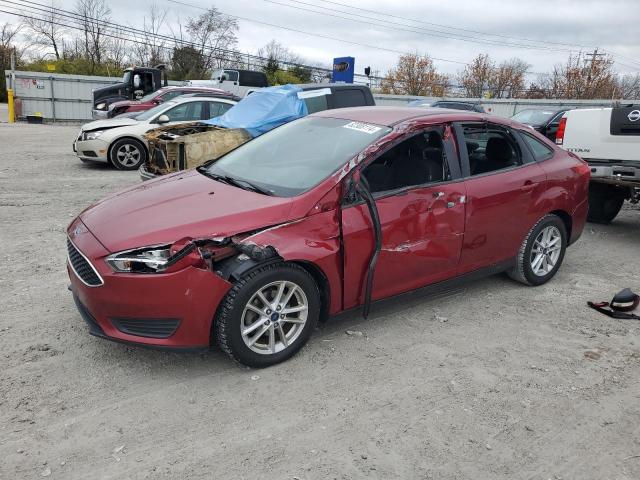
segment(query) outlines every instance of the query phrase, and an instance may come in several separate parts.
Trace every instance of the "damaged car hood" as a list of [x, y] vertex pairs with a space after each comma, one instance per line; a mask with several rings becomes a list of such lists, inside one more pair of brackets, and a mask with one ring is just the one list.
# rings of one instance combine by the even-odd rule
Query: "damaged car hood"
[[171, 243], [186, 236], [193, 238], [225, 237], [255, 230], [293, 220], [290, 216], [292, 199], [264, 195], [215, 181], [194, 170], [190, 170], [139, 185], [112, 195], [85, 210], [80, 216], [81, 220], [107, 250], [114, 252], [156, 244]]
[[88, 131], [108, 129], [121, 127], [128, 126], [136, 125], [140, 122], [132, 118], [124, 117], [115, 117], [117, 118], [103, 120], [99, 120], [88, 123], [82, 126], [82, 131]]

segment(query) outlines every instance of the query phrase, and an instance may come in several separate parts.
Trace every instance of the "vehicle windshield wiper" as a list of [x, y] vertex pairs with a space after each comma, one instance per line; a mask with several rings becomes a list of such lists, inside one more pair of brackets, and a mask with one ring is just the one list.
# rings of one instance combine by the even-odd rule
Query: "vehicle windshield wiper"
[[222, 175], [216, 174], [209, 172], [206, 168], [202, 168], [198, 167], [198, 171], [204, 175], [209, 177], [217, 181], [238, 187], [239, 188], [270, 196], [274, 195], [272, 191], [261, 187], [250, 182], [246, 180], [241, 179], [237, 179], [233, 177], [226, 175]]

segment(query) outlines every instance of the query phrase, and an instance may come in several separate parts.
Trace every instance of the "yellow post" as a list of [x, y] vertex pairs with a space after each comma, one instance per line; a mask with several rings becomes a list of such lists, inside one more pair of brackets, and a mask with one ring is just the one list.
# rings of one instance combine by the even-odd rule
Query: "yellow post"
[[15, 121], [14, 97], [13, 89], [7, 89], [8, 101], [8, 122], [10, 123], [14, 123]]

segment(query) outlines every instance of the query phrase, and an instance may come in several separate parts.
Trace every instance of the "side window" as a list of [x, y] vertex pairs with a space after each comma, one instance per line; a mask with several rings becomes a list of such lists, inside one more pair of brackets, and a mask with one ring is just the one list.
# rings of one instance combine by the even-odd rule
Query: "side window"
[[179, 91], [174, 90], [166, 93], [162, 96], [162, 100], [166, 102], [178, 96], [182, 95], [187, 92], [178, 90]]
[[358, 89], [337, 89], [332, 92], [332, 98], [333, 108], [342, 108], [362, 106], [366, 104], [365, 96], [362, 90]]
[[233, 105], [225, 103], [219, 102], [209, 102], [209, 114], [210, 118], [214, 118], [223, 114], [233, 106]]
[[444, 147], [442, 127], [437, 127], [413, 136], [388, 150], [365, 168], [363, 174], [369, 183], [370, 189], [373, 193], [398, 189], [406, 187], [441, 182], [451, 180], [451, 175]]
[[499, 125], [487, 124], [470, 124], [461, 125], [468, 154], [470, 174], [475, 175], [485, 174], [523, 164], [521, 152], [517, 142], [509, 130]]
[[238, 73], [237, 71], [229, 70], [225, 70], [224, 73], [225, 76], [227, 81], [237, 82], [238, 80]]
[[171, 122], [188, 121], [201, 120], [203, 113], [203, 102], [189, 102], [177, 106], [164, 113], [169, 117]]
[[531, 150], [534, 157], [536, 161], [540, 161], [548, 159], [552, 157], [554, 153], [553, 149], [537, 139], [525, 132], [521, 132], [521, 135], [527, 145]]
[[306, 98], [304, 100], [308, 110], [308, 113], [311, 114], [316, 112], [323, 111], [328, 109], [327, 99], [327, 95], [323, 95], [319, 96]]

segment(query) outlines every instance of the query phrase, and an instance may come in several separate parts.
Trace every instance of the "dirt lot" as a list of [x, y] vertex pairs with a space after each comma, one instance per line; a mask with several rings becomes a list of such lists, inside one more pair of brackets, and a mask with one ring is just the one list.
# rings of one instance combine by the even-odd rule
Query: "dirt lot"
[[[367, 322], [355, 315], [323, 325], [300, 354], [280, 366], [258, 371], [240, 368], [215, 351], [205, 355], [171, 354], [126, 347], [89, 336], [67, 290], [64, 228], [84, 207], [113, 190], [139, 181], [136, 173], [80, 164], [71, 153], [71, 142], [78, 128], [0, 124], [0, 306], [0, 478], [111, 479], [323, 479], [390, 478], [425, 479], [639, 479], [640, 471], [640, 322], [613, 320], [585, 308], [586, 299], [606, 300], [625, 285], [639, 290], [640, 208], [627, 208], [610, 227], [588, 225], [582, 239], [570, 249], [558, 276], [546, 286], [529, 289], [498, 275], [446, 296], [406, 300], [376, 308]], [[346, 329], [363, 333], [347, 336]]]

